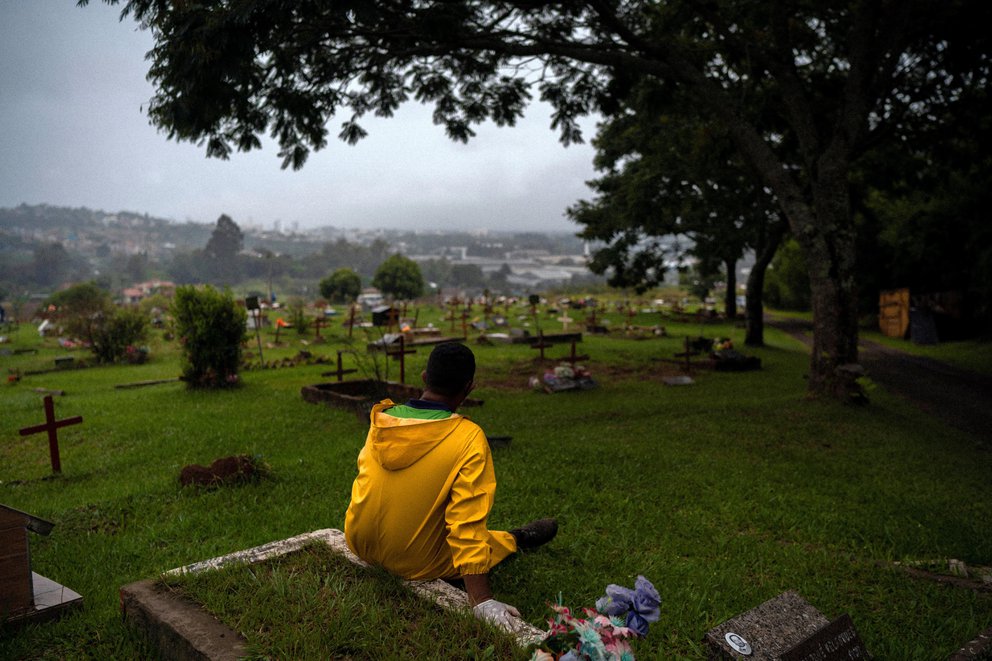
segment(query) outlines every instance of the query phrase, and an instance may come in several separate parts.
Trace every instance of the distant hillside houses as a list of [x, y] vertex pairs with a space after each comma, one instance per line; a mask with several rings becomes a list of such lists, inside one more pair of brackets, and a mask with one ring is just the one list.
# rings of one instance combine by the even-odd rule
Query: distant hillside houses
[[136, 304], [145, 298], [155, 294], [161, 294], [171, 298], [175, 293], [176, 284], [170, 281], [154, 280], [133, 284], [132, 286], [124, 289], [122, 293], [123, 302], [127, 304]]

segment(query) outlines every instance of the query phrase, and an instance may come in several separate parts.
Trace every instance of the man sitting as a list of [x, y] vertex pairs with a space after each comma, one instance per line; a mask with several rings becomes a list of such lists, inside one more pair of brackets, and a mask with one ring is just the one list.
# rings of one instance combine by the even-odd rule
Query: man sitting
[[419, 398], [400, 406], [387, 399], [372, 407], [370, 431], [358, 458], [358, 470], [345, 520], [345, 536], [350, 549], [360, 558], [407, 579], [462, 579], [475, 615], [506, 627], [520, 613], [513, 607], [493, 599], [488, 576], [491, 568], [519, 549], [532, 549], [551, 540], [558, 530], [555, 519], [543, 519], [508, 532], [488, 530], [487, 519], [497, 490], [494, 468], [486, 436], [479, 426], [455, 412], [474, 387], [475, 360], [470, 348], [458, 343], [443, 343], [433, 349], [422, 377], [427, 387]]

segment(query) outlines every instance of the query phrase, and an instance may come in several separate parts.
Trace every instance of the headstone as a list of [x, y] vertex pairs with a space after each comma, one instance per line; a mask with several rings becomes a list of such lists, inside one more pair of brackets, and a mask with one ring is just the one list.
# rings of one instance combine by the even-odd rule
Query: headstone
[[47, 536], [53, 527], [52, 523], [0, 504], [0, 620], [15, 623], [60, 614], [69, 608], [81, 605], [83, 599], [79, 594], [32, 571], [31, 567], [27, 531]]
[[789, 591], [777, 596], [742, 614], [730, 619], [707, 632], [703, 640], [710, 659], [744, 659], [756, 661], [831, 661], [865, 659], [871, 658], [857, 633], [849, 616], [843, 615], [832, 622], [795, 592]]

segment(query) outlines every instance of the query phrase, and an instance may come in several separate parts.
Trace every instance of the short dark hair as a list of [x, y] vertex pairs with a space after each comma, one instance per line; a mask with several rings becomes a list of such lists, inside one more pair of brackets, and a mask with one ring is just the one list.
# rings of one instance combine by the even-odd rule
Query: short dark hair
[[429, 389], [439, 394], [447, 396], [459, 395], [474, 378], [476, 366], [474, 354], [469, 347], [457, 342], [447, 342], [435, 346], [428, 359], [425, 380]]

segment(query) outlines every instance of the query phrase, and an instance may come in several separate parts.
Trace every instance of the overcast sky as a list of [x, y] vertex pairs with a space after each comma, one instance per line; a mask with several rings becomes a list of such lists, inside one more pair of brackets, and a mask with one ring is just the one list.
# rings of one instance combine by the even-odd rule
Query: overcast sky
[[[141, 109], [152, 95], [144, 55], [152, 46], [150, 33], [139, 31], [134, 21], [118, 22], [119, 9], [95, 0], [86, 8], [77, 8], [74, 0], [0, 0], [0, 207], [42, 203], [113, 211], [128, 210], [176, 220], [212, 223], [224, 212], [240, 224], [314, 226], [578, 231], [563, 215], [565, 207], [590, 194], [583, 182], [595, 176], [591, 165], [594, 122], [585, 122], [587, 144], [563, 148], [550, 126], [550, 112], [547, 106], [532, 105], [525, 120], [512, 129], [484, 125], [466, 146], [446, 139], [442, 128], [432, 125], [429, 108], [408, 104], [391, 119], [368, 118], [362, 123], [370, 135], [353, 147], [332, 138], [328, 147], [312, 155], [301, 171], [281, 170], [275, 143], [265, 140], [263, 150], [235, 154], [227, 161], [206, 158], [202, 147], [170, 141], [149, 124]], [[329, 132], [335, 137], [340, 121], [333, 119]]]

